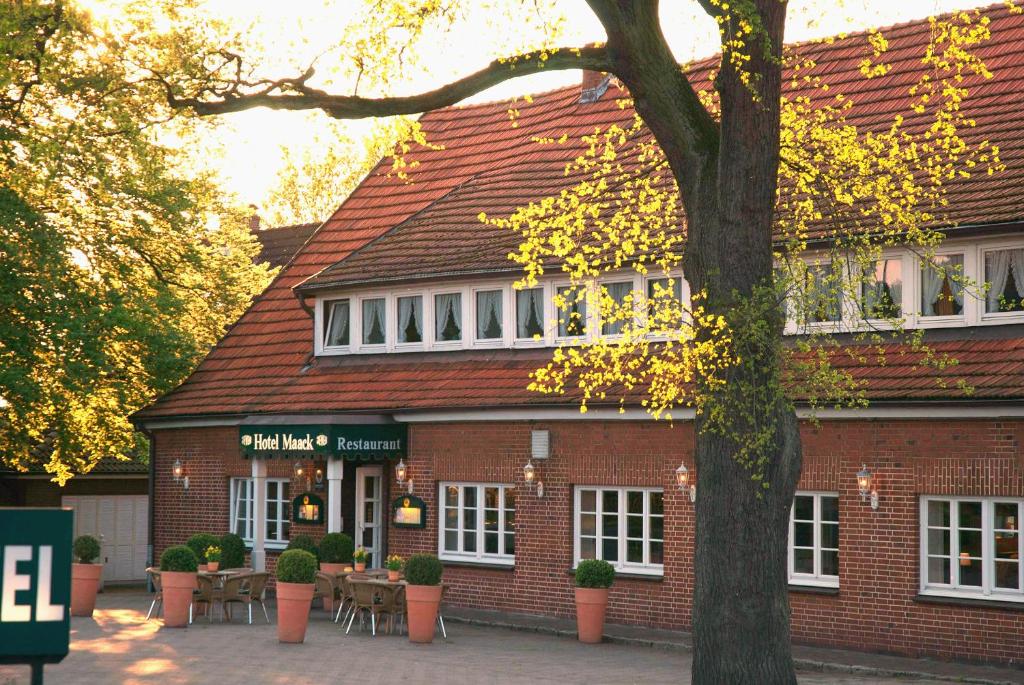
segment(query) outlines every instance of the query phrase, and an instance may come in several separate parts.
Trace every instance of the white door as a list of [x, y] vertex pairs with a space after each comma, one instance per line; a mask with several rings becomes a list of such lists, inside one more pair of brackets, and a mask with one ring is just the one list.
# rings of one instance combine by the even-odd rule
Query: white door
[[379, 568], [383, 562], [381, 555], [382, 538], [381, 534], [382, 516], [382, 488], [383, 466], [363, 466], [356, 468], [356, 544], [364, 547], [368, 553], [367, 568]]
[[108, 495], [104, 496], [66, 496], [62, 498], [62, 504], [74, 510], [74, 536], [89, 534], [97, 538], [101, 544], [101, 560], [104, 564], [103, 581], [109, 583], [132, 582], [145, 580], [148, 533], [148, 495]]

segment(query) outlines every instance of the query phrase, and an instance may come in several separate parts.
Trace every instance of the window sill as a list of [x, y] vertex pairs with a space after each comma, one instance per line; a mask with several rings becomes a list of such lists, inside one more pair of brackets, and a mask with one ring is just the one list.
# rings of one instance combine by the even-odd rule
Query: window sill
[[788, 585], [789, 592], [828, 596], [838, 596], [841, 590], [837, 587], [808, 585], [799, 584], [790, 582]]
[[912, 598], [915, 603], [955, 606], [985, 609], [1024, 611], [1024, 602], [1010, 601], [995, 599], [986, 599], [932, 595], [919, 593]]
[[454, 560], [440, 559], [443, 566], [447, 568], [466, 568], [503, 571], [515, 571], [515, 564], [506, 564], [487, 562], [479, 562], [464, 560]]
[[[653, 582], [664, 582], [664, 574], [631, 573], [615, 570], [615, 579], [648, 581]], [[566, 574], [574, 578], [575, 574], [575, 569], [569, 569]]]

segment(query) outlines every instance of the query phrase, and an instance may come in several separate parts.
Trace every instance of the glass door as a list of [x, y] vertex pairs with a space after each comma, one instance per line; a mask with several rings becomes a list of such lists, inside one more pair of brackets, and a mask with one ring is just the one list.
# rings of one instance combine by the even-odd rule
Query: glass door
[[383, 562], [382, 553], [382, 488], [383, 466], [360, 466], [356, 470], [356, 544], [365, 548], [368, 554], [367, 568], [380, 568]]

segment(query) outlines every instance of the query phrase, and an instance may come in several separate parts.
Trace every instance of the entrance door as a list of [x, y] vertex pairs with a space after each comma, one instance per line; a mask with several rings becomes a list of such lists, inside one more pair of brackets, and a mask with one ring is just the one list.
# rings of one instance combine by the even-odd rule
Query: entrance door
[[75, 537], [86, 534], [96, 537], [101, 543], [101, 561], [105, 564], [103, 578], [106, 583], [137, 582], [146, 579], [146, 559], [148, 535], [148, 497], [144, 495], [108, 495], [104, 496], [63, 496], [62, 505], [74, 509]]
[[380, 568], [383, 562], [382, 553], [382, 488], [383, 466], [360, 466], [356, 470], [356, 544], [364, 547], [368, 553], [367, 568]]

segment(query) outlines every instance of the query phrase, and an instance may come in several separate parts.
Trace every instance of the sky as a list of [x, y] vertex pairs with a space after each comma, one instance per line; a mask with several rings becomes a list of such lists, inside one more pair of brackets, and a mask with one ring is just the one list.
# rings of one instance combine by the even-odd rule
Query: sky
[[[334, 136], [326, 116], [316, 112], [285, 112], [254, 110], [230, 115], [208, 133], [205, 160], [219, 175], [225, 188], [237, 195], [242, 202], [259, 207], [276, 182], [283, 163], [282, 148], [288, 148], [296, 159], [308, 150], [314, 154]], [[273, 77], [300, 74], [309, 59], [337, 41], [336, 26], [351, 16], [358, 0], [206, 0], [204, 10], [245, 28], [254, 49], [260, 49]], [[951, 0], [790, 0], [786, 41], [800, 41], [908, 21], [953, 10], [991, 5], [993, 1]], [[432, 89], [451, 79], [477, 70], [495, 57], [493, 33], [483, 27], [484, 18], [473, 18], [454, 35], [443, 36], [423, 59], [429, 74], [425, 81], [404, 84], [409, 91]], [[716, 27], [691, 0], [662, 1], [662, 21], [666, 37], [680, 62], [707, 56], [717, 52]], [[494, 100], [579, 83], [579, 71], [563, 71], [511, 80], [476, 96], [470, 102]], [[604, 38], [603, 30], [582, 0], [560, 0], [558, 4], [567, 19], [562, 45], [578, 45]], [[116, 13], [125, 0], [78, 0], [98, 16]], [[344, 130], [357, 141], [369, 131], [370, 122], [344, 123]], [[318, 60], [320, 70], [330, 70], [330, 54]]]

